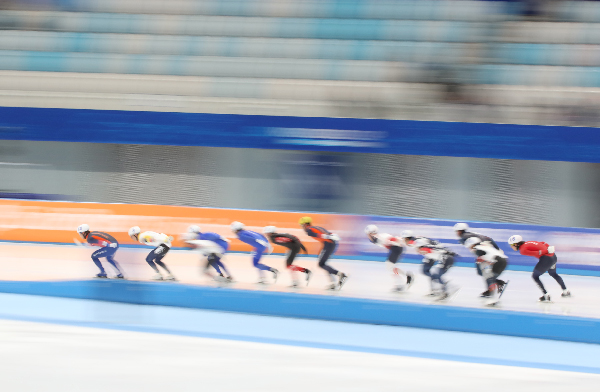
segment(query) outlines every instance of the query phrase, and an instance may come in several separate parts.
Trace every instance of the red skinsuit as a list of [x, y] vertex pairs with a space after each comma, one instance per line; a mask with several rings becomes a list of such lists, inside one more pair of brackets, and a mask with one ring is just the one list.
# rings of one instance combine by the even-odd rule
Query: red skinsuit
[[543, 242], [531, 241], [527, 241], [519, 247], [519, 251], [522, 255], [529, 256], [537, 257], [538, 258], [545, 255], [551, 256], [555, 253], [548, 253], [549, 244]]

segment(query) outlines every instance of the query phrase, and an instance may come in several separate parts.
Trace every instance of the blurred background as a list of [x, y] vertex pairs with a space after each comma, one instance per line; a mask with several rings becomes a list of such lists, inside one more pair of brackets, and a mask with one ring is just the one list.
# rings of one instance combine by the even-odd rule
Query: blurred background
[[[433, 391], [480, 391], [499, 384], [512, 392], [597, 391], [600, 378], [600, 313], [597, 307], [600, 240], [600, 79], [600, 1], [534, 0], [0, 0], [0, 344], [3, 384], [16, 391], [197, 390], [199, 384], [212, 391], [331, 391]], [[417, 277], [409, 292], [391, 292], [399, 277], [384, 266], [388, 250], [370, 243], [363, 230], [367, 224], [376, 224], [382, 232], [397, 234], [406, 229], [437, 240], [460, 255], [448, 278], [462, 292], [443, 306], [429, 295], [434, 286], [421, 272], [421, 257], [411, 248], [404, 253], [401, 268]], [[145, 261], [151, 249], [130, 239], [126, 231], [134, 225], [176, 236], [192, 224], [232, 239], [225, 263], [236, 278], [229, 290], [203, 274], [206, 259], [177, 240], [165, 260], [180, 283], [148, 281], [154, 272]], [[260, 232], [268, 224], [299, 237], [310, 251], [296, 263], [315, 272], [309, 287], [291, 288], [281, 246], [261, 260], [281, 272], [276, 283], [257, 286], [248, 246], [237, 239], [229, 227], [235, 219]], [[490, 287], [474, 271], [473, 255], [456, 240], [455, 222], [468, 221], [475, 230], [496, 239], [510, 259], [510, 268], [501, 277], [512, 283], [496, 309], [485, 308], [479, 294]], [[537, 303], [540, 293], [530, 276], [537, 259], [509, 250], [505, 240], [516, 234], [556, 245], [560, 269], [574, 297], [561, 298], [558, 285], [543, 277], [555, 303]], [[121, 245], [117, 258], [127, 279], [91, 279], [98, 270], [90, 260], [91, 249], [73, 245], [76, 227], [82, 223], [115, 236]], [[316, 264], [320, 244], [303, 233], [297, 219], [306, 215], [343, 238], [331, 263], [351, 277], [341, 291], [323, 291], [330, 278]]]
[[[1, 0], [0, 7], [0, 106], [21, 107], [374, 119], [596, 127], [600, 119], [600, 2], [549, 0], [498, 1], [360, 0]], [[599, 208], [600, 171], [597, 163], [437, 156], [313, 151], [287, 151], [245, 147], [163, 146], [121, 142], [86, 143], [86, 124], [80, 124], [80, 143], [16, 140], [14, 125], [4, 123], [0, 131], [0, 191], [4, 197], [328, 212], [526, 223], [562, 226], [599, 227], [600, 216], [588, 213]], [[128, 134], [128, 124], [116, 124], [108, 111], [100, 125]], [[146, 132], [178, 132], [155, 127]]]

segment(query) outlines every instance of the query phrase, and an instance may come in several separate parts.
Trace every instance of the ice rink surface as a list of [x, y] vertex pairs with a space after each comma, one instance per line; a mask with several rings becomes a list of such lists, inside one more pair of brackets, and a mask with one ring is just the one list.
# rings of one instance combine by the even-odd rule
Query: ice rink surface
[[[0, 372], [4, 389], [12, 391], [128, 391], [199, 390], [222, 391], [435, 391], [479, 392], [483, 389], [496, 388], [513, 391], [597, 391], [600, 380], [600, 345], [408, 328], [259, 316], [198, 310], [110, 303], [97, 301], [0, 294]], [[35, 318], [39, 322], [21, 321]]]
[[[281, 271], [279, 279], [275, 285], [261, 286], [254, 283], [258, 280], [258, 272], [252, 265], [250, 254], [236, 253], [226, 255], [223, 260], [238, 283], [231, 287], [237, 288], [276, 291], [289, 291], [314, 294], [356, 297], [395, 301], [404, 301], [416, 303], [434, 303], [424, 295], [430, 291], [429, 280], [420, 273], [420, 264], [402, 263], [400, 267], [415, 274], [416, 282], [406, 293], [392, 293], [393, 280], [384, 263], [371, 261], [332, 259], [329, 264], [351, 276], [342, 291], [333, 293], [323, 290], [329, 281], [324, 271], [317, 267], [315, 256], [298, 257], [295, 264], [314, 270], [314, 274], [309, 286], [298, 289], [289, 288], [291, 281], [290, 274], [285, 268], [285, 258], [281, 255], [264, 256], [262, 262]], [[600, 307], [597, 302], [600, 297], [599, 277], [589, 276], [563, 275], [564, 281], [573, 294], [572, 298], [560, 298], [560, 286], [547, 274], [541, 277], [554, 303], [542, 304], [536, 301], [542, 294], [531, 278], [531, 272], [515, 271], [505, 271], [500, 278], [510, 281], [502, 300], [496, 309], [596, 318], [600, 318]], [[99, 272], [89, 257], [94, 249], [65, 245], [39, 245], [8, 243], [0, 243], [0, 280], [79, 280], [89, 278]], [[483, 308], [483, 303], [479, 296], [486, 288], [482, 278], [477, 275], [474, 268], [454, 267], [446, 275], [453, 286], [460, 288], [456, 296], [446, 304], [454, 306]], [[173, 250], [163, 260], [182, 284], [212, 285], [216, 284], [200, 274], [200, 266], [205, 263], [195, 251]], [[120, 248], [116, 257], [129, 279], [149, 280], [154, 273], [144, 260], [152, 248]], [[111, 267], [104, 261], [105, 268], [111, 273]], [[155, 284], [174, 284], [166, 282], [158, 282]], [[561, 270], [559, 261], [558, 268], [559, 275]], [[268, 278], [273, 274], [265, 273]], [[464, 262], [472, 261], [462, 258]]]
[[[436, 390], [470, 392], [493, 389], [516, 391], [598, 391], [600, 383], [600, 345], [434, 330], [273, 317], [155, 306], [142, 306], [95, 301], [7, 294], [0, 294], [0, 371], [4, 389], [8, 391], [135, 391], [193, 390], [228, 391], [431, 391]], [[290, 278], [281, 255], [267, 256], [263, 262], [283, 271], [279, 282], [265, 287], [256, 285], [257, 271], [252, 267], [249, 254], [230, 254], [224, 260], [238, 282], [235, 288], [289, 291], [423, 303], [433, 303], [423, 295], [429, 291], [428, 281], [419, 273], [419, 264], [402, 264], [401, 268], [414, 272], [418, 280], [408, 293], [391, 293], [392, 279], [382, 262], [333, 259], [330, 264], [350, 275], [347, 285], [337, 294], [322, 290], [329, 280], [317, 267], [315, 257], [299, 257], [296, 264], [314, 269], [315, 275], [309, 286], [299, 290], [289, 289]], [[0, 244], [0, 278], [4, 280], [82, 280], [98, 272], [89, 258], [93, 249], [61, 245]], [[559, 286], [547, 275], [542, 278], [554, 300], [553, 304], [539, 305], [536, 300], [540, 295], [528, 272], [507, 271], [503, 277], [510, 281], [500, 309], [600, 318], [595, 277], [564, 275], [565, 281], [573, 293], [573, 298], [561, 299]], [[473, 268], [452, 268], [447, 277], [461, 290], [447, 305], [482, 308], [478, 294], [486, 288]], [[200, 274], [200, 257], [192, 251], [171, 251], [164, 260], [183, 284], [214, 285]], [[116, 255], [129, 279], [148, 280], [153, 272], [143, 260], [150, 249], [122, 248]]]

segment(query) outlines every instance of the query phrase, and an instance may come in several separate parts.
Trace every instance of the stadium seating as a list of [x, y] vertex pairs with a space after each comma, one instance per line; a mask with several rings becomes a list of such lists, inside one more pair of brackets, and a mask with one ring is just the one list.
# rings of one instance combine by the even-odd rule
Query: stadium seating
[[[553, 9], [554, 20], [524, 20], [510, 13], [503, 2], [481, 1], [373, 0], [126, 0], [57, 0], [44, 3], [46, 8], [34, 10], [29, 2], [14, 2], [0, 14], [0, 69], [16, 78], [19, 71], [34, 76], [40, 92], [107, 94], [136, 94], [140, 91], [177, 97], [245, 99], [248, 105], [262, 104], [267, 100], [286, 100], [292, 105], [302, 102], [325, 106], [329, 102], [375, 102], [391, 109], [381, 116], [393, 118], [404, 115], [401, 105], [424, 105], [444, 101], [444, 85], [459, 85], [476, 96], [487, 91], [487, 102], [506, 102], [507, 91], [530, 96], [530, 107], [542, 105], [528, 92], [535, 88], [557, 91], [570, 87], [578, 99], [589, 99], [600, 85], [600, 2], [561, 2]], [[0, 88], [15, 92], [19, 88], [0, 75]], [[154, 75], [154, 87], [140, 87], [151, 80], [133, 75]], [[33, 87], [25, 82], [23, 90], [33, 95]], [[65, 73], [58, 79], [52, 73]]]

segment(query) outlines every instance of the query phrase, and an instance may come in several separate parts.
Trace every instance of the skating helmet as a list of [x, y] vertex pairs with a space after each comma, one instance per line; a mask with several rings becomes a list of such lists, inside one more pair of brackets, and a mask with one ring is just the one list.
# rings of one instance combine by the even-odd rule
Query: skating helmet
[[419, 238], [413, 243], [413, 247], [418, 248], [420, 248], [429, 245], [429, 241], [427, 239], [423, 238]]
[[414, 236], [413, 232], [410, 230], [405, 230], [399, 235], [403, 238], [409, 238]]
[[241, 230], [245, 227], [243, 223], [236, 221], [232, 223], [231, 223], [230, 227], [233, 232], [236, 232]]
[[378, 227], [374, 225], [368, 225], [365, 229], [365, 233], [368, 234], [377, 234], [378, 232]]
[[464, 246], [468, 248], [471, 248], [476, 245], [480, 243], [481, 243], [481, 239], [477, 237], [470, 237], [465, 241]]
[[469, 228], [468, 224], [464, 223], [458, 223], [454, 225], [454, 231], [467, 231]]
[[512, 235], [508, 240], [508, 244], [512, 245], [523, 241], [523, 240], [522, 236], [518, 235]]
[[310, 217], [302, 217], [299, 221], [299, 225], [310, 224], [312, 224], [312, 218]]
[[140, 227], [136, 226], [129, 228], [128, 235], [131, 237], [135, 236], [139, 234], [140, 234], [141, 230]]
[[275, 233], [277, 229], [275, 226], [267, 226], [263, 229], [263, 233], [266, 234]]
[[201, 232], [199, 226], [195, 225], [190, 225], [188, 228], [187, 232], [190, 233], [199, 234]]
[[81, 224], [77, 229], [77, 233], [82, 234], [86, 232], [90, 231], [89, 225], [85, 224]]

